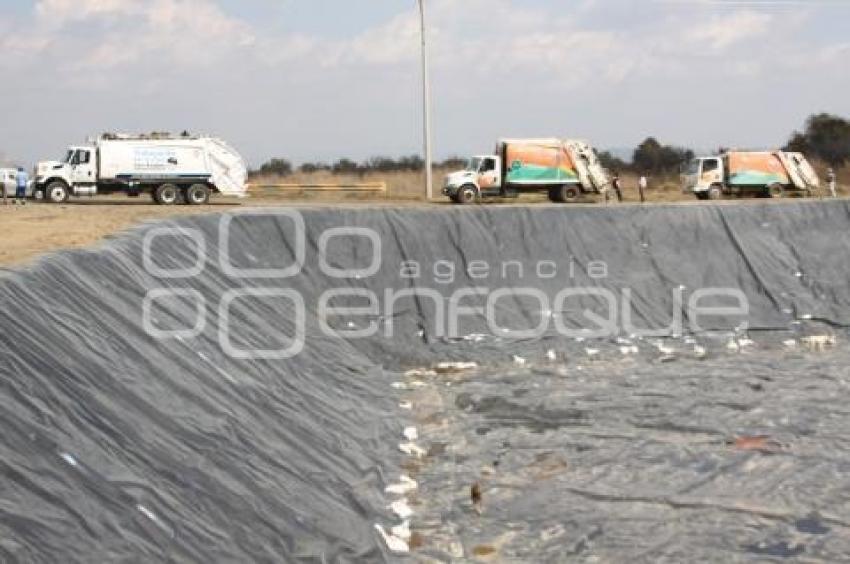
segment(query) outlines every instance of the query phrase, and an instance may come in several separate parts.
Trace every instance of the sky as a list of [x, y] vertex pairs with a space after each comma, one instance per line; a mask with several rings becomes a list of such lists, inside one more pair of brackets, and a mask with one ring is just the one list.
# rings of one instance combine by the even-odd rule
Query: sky
[[[0, 0], [0, 160], [26, 165], [60, 156], [65, 147], [103, 132], [189, 131], [219, 136], [233, 144], [254, 167], [274, 156], [297, 162], [421, 153], [422, 135], [419, 18], [416, 0]], [[434, 144], [437, 158], [490, 152], [499, 137], [552, 136], [589, 139], [598, 148], [629, 148], [651, 134], [664, 142], [706, 151], [719, 147], [764, 148], [781, 146], [812, 112], [831, 112], [850, 118], [850, 0], [426, 0], [431, 56]]]

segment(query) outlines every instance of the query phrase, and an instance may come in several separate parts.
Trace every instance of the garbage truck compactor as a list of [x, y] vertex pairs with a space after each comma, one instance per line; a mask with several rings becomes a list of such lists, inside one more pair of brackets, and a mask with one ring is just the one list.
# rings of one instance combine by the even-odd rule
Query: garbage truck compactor
[[67, 201], [70, 196], [93, 196], [99, 194], [125, 193], [130, 196], [138, 196], [143, 193], [149, 193], [156, 203], [163, 205], [182, 203], [197, 205], [208, 203], [211, 192], [243, 197], [246, 190], [247, 168], [241, 156], [222, 140], [209, 137], [162, 137], [105, 135], [93, 143], [69, 148], [63, 161], [40, 162], [36, 169], [35, 196], [49, 202], [60, 203]]
[[516, 196], [519, 192], [536, 191], [546, 191], [553, 202], [571, 202], [579, 199], [583, 193], [599, 193], [610, 183], [608, 174], [600, 164], [596, 151], [587, 142], [572, 140], [550, 139], [517, 139], [499, 141], [494, 155], [477, 156], [470, 159], [465, 169], [449, 174], [444, 181], [443, 193], [457, 203], [465, 204], [477, 201], [484, 196]]

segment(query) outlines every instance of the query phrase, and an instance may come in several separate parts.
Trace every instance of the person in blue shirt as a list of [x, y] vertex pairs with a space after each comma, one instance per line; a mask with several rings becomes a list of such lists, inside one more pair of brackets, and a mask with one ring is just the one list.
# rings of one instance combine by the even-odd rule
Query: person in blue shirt
[[23, 167], [19, 167], [16, 176], [16, 183], [17, 187], [16, 192], [15, 203], [26, 204], [26, 189], [28, 184], [29, 178]]

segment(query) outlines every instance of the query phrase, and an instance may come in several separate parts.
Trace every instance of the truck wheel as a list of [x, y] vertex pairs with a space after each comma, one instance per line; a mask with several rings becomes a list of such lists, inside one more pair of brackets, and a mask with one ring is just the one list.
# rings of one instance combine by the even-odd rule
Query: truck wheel
[[550, 201], [555, 202], [559, 202], [563, 201], [560, 198], [561, 196], [559, 187], [553, 187], [548, 189], [548, 197]]
[[579, 199], [580, 191], [576, 186], [566, 185], [564, 186], [560, 186], [553, 189], [556, 197], [555, 201], [565, 203], [572, 203]]
[[45, 191], [45, 198], [47, 202], [59, 204], [67, 202], [70, 196], [70, 193], [67, 185], [63, 182], [59, 181], [55, 181], [48, 185]]
[[705, 192], [696, 192], [695, 194], [698, 200], [707, 200], [708, 198], [708, 194]]
[[458, 190], [456, 199], [457, 203], [464, 205], [472, 204], [476, 201], [478, 197], [478, 193], [476, 189], [473, 185], [464, 185]]
[[720, 200], [723, 196], [723, 192], [721, 187], [717, 185], [712, 185], [708, 190], [707, 195], [708, 199], [713, 200]]
[[773, 198], [783, 198], [785, 194], [784, 187], [780, 184], [773, 184], [767, 187], [767, 191], [768, 197]]
[[154, 198], [157, 203], [161, 205], [173, 205], [178, 201], [179, 195], [179, 189], [174, 184], [163, 184], [156, 188], [154, 194]]
[[185, 195], [186, 202], [191, 205], [204, 205], [209, 202], [210, 194], [209, 188], [203, 184], [194, 184], [187, 189]]

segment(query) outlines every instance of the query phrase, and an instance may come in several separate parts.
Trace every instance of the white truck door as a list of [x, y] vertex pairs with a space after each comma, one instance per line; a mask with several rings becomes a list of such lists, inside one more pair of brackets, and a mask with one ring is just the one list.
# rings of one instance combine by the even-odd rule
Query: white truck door
[[701, 170], [698, 185], [698, 189], [707, 190], [712, 184], [723, 184], [724, 180], [723, 168], [720, 158], [706, 158], [702, 160]]
[[7, 197], [14, 197], [17, 192], [17, 170], [7, 170], [3, 175], [3, 184]]
[[501, 173], [496, 157], [485, 157], [482, 161], [479, 171], [479, 187], [483, 190], [497, 189], [501, 187]]
[[95, 164], [93, 156], [93, 151], [89, 149], [78, 149], [71, 161], [72, 169], [72, 181], [74, 185], [79, 185], [92, 184], [96, 182], [95, 169]]

